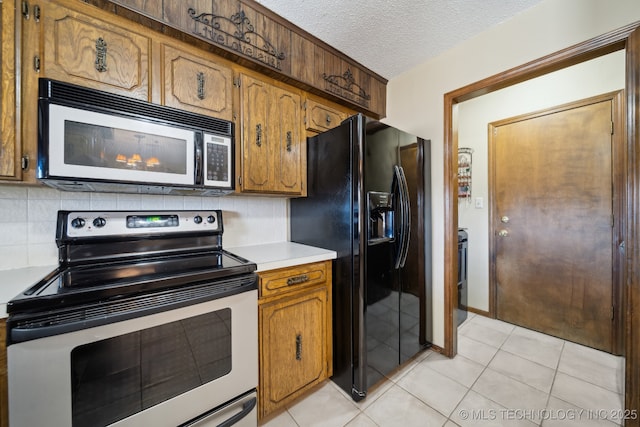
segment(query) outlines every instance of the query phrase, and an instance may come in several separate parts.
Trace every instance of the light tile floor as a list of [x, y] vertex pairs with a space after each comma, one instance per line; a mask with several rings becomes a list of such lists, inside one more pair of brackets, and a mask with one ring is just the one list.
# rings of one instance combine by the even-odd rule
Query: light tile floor
[[352, 427], [369, 426], [392, 427], [463, 426], [621, 426], [625, 359], [503, 322], [470, 313], [468, 318], [459, 328], [457, 357], [450, 359], [427, 349], [389, 378], [375, 386], [364, 401], [356, 403], [332, 382], [327, 381], [264, 423], [262, 427]]

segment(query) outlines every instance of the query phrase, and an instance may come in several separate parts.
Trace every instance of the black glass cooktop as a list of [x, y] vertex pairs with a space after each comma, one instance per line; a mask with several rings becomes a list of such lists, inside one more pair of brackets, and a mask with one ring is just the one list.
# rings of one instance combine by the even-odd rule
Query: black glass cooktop
[[224, 287], [224, 278], [253, 273], [256, 269], [256, 264], [223, 250], [218, 251], [186, 255], [160, 256], [134, 260], [105, 262], [67, 267], [61, 266], [39, 282], [16, 297], [8, 303], [7, 310], [8, 314], [29, 311], [39, 312], [93, 302], [124, 298], [134, 295], [160, 292], [164, 290], [199, 285], [208, 282], [214, 282]]

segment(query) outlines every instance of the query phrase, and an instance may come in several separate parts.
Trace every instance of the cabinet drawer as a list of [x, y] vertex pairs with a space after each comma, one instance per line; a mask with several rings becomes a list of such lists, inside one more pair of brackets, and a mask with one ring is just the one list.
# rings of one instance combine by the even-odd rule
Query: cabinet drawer
[[305, 120], [306, 124], [306, 129], [311, 131], [322, 132], [333, 128], [339, 125], [343, 120], [347, 118], [347, 114], [338, 110], [308, 99], [306, 107], [306, 116]]
[[320, 262], [288, 268], [259, 273], [260, 281], [260, 297], [266, 297], [297, 290], [301, 288], [318, 284], [323, 283], [327, 281], [328, 267], [329, 262]]

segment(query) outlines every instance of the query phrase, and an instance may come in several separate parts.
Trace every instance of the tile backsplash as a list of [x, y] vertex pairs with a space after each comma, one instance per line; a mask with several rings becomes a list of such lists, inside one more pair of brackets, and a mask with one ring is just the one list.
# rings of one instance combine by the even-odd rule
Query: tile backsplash
[[223, 213], [224, 230], [223, 241], [224, 247], [242, 246], [283, 241], [288, 240], [288, 201], [283, 198], [231, 196], [219, 197], [199, 197], [98, 193], [64, 192], [46, 187], [31, 187], [15, 185], [0, 185], [0, 270], [5, 270], [33, 266], [56, 264], [58, 255], [55, 242], [56, 216], [58, 210], [135, 210], [186, 209], [221, 209]]

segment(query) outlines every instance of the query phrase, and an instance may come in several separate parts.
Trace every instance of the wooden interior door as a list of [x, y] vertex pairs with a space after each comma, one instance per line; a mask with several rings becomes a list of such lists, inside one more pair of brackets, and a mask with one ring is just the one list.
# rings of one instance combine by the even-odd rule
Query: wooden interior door
[[614, 274], [613, 147], [612, 99], [602, 99], [568, 105], [551, 111], [495, 123], [490, 126], [490, 146], [493, 178], [491, 219], [493, 272], [492, 283], [495, 288], [496, 318], [612, 353], [613, 297]]

